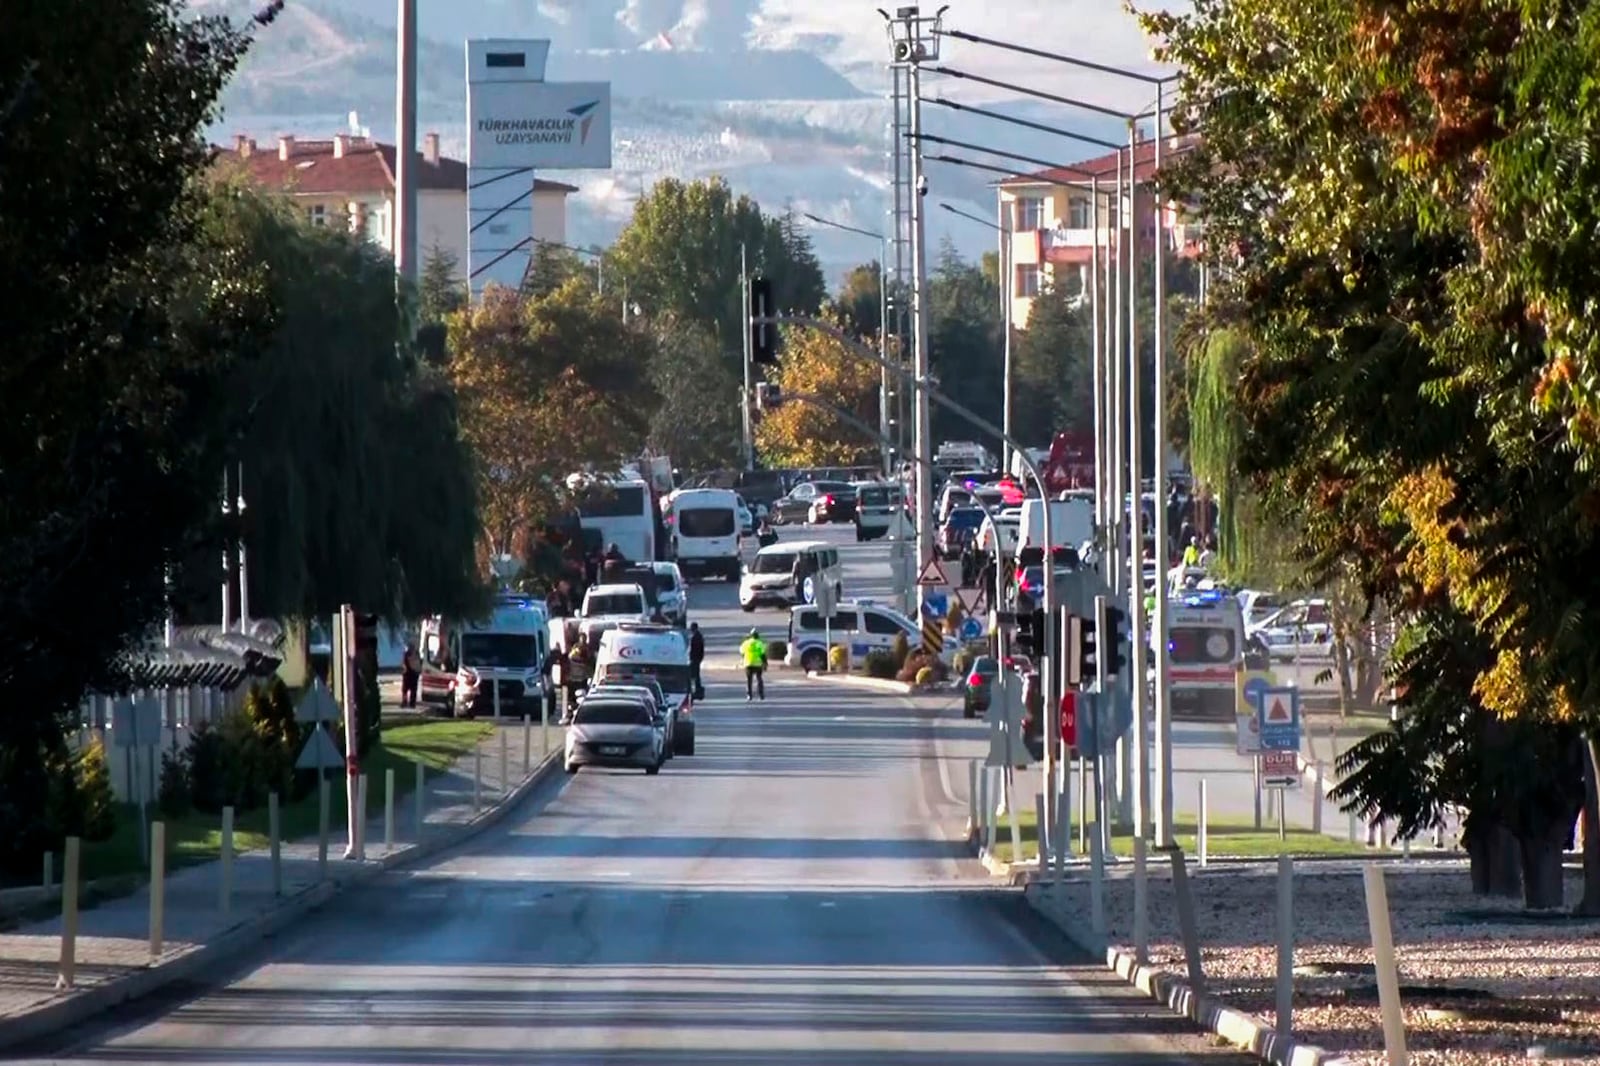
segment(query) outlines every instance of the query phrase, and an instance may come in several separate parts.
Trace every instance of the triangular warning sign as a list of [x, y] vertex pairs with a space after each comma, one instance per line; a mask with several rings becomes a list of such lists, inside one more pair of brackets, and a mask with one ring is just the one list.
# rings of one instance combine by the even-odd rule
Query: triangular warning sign
[[967, 590], [957, 590], [957, 595], [962, 604], [964, 612], [969, 615], [987, 613], [987, 590], [982, 588]]
[[1266, 722], [1277, 724], [1291, 724], [1293, 720], [1289, 705], [1283, 697], [1275, 695], [1270, 700], [1265, 718]]
[[934, 586], [941, 587], [948, 586], [949, 582], [942, 565], [937, 556], [930, 556], [921, 571], [917, 580], [919, 586], [930, 587]]

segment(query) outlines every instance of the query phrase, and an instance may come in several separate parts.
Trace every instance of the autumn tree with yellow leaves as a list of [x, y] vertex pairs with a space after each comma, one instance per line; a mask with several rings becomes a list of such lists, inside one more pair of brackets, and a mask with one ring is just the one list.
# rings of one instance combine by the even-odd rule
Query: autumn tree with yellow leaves
[[603, 468], [639, 451], [653, 404], [653, 390], [643, 372], [655, 348], [650, 334], [626, 323], [588, 286], [575, 280], [547, 294], [533, 298], [492, 287], [478, 303], [454, 313], [448, 321], [449, 370], [459, 399], [462, 431], [477, 464], [484, 551], [491, 557], [512, 553], [518, 535], [556, 516], [567, 504], [565, 477], [592, 464]]
[[[848, 413], [870, 426], [877, 424], [880, 367], [852, 352], [838, 339], [820, 330], [799, 326], [785, 326], [778, 366], [769, 376], [785, 397], [801, 394], [813, 396], [826, 405]], [[880, 442], [820, 405], [796, 400], [784, 400], [777, 409], [761, 413], [756, 429], [756, 445], [767, 467], [794, 468], [862, 465], [873, 463], [880, 450]]]

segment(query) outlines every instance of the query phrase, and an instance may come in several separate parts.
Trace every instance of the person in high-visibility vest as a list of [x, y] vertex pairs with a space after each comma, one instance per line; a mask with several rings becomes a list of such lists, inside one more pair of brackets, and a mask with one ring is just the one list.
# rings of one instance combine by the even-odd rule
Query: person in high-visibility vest
[[1200, 551], [1196, 537], [1191, 536], [1188, 543], [1184, 549], [1182, 561], [1185, 567], [1196, 567], [1200, 565]]
[[747, 639], [742, 643], [740, 651], [745, 671], [747, 686], [747, 703], [758, 696], [763, 702], [765, 698], [764, 683], [764, 674], [767, 664], [767, 648], [756, 629], [752, 629]]

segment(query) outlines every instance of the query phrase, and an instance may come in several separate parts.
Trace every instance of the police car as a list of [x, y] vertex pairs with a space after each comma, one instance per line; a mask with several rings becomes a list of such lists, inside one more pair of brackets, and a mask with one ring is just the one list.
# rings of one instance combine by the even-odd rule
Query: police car
[[1224, 589], [1189, 590], [1168, 599], [1169, 678], [1173, 714], [1214, 718], [1233, 718], [1236, 705], [1236, 674], [1243, 668], [1244, 636], [1243, 616], [1238, 600]]
[[[904, 635], [909, 645], [915, 648], [922, 640], [922, 631], [918, 624], [896, 609], [869, 599], [838, 602], [833, 619], [825, 622], [819, 610], [814, 605], [802, 605], [791, 608], [785, 664], [811, 671], [822, 671], [827, 663], [827, 637], [831, 636], [833, 646], [848, 648], [851, 662], [858, 665], [870, 651], [891, 649], [897, 636]], [[959, 640], [946, 636], [941, 657], [949, 661], [959, 647]]]

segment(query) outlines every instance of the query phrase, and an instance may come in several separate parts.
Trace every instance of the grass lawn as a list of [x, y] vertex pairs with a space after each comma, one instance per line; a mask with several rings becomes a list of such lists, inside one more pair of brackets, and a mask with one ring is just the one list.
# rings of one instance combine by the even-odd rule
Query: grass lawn
[[[1253, 818], [1229, 818], [1213, 817], [1208, 820], [1208, 856], [1213, 857], [1275, 857], [1283, 853], [1294, 855], [1366, 855], [1373, 852], [1361, 844], [1291, 826], [1287, 829], [1286, 840], [1280, 842], [1276, 827], [1269, 822], [1264, 830], [1256, 831]], [[1030, 809], [1017, 812], [1024, 861], [1038, 858], [1036, 814]], [[1177, 815], [1174, 824], [1176, 842], [1187, 855], [1197, 854], [1195, 821], [1193, 815]], [[993, 856], [1002, 861], [1012, 861], [1010, 824], [1008, 816], [998, 820]], [[1124, 856], [1132, 854], [1132, 834], [1113, 833], [1112, 852]], [[1077, 846], [1077, 824], [1074, 820], [1072, 848]]]
[[[450, 719], [417, 721], [385, 727], [380, 745], [362, 759], [363, 770], [368, 776], [368, 815], [382, 816], [385, 770], [396, 770], [396, 796], [409, 795], [415, 782], [414, 764], [421, 761], [431, 775], [449, 767], [495, 730], [491, 723]], [[81, 858], [84, 880], [140, 876], [145, 868], [140, 858], [137, 806], [125, 805], [119, 809], [115, 834], [109, 840], [84, 844]], [[167, 822], [168, 869], [217, 858], [220, 847], [220, 816], [195, 812]], [[316, 835], [320, 808], [315, 789], [308, 796], [280, 808], [281, 834], [287, 842]], [[264, 804], [260, 809], [235, 814], [234, 846], [237, 852], [268, 847], [268, 811]], [[346, 806], [346, 776], [341, 772], [330, 772], [330, 820], [335, 831], [342, 832]]]

